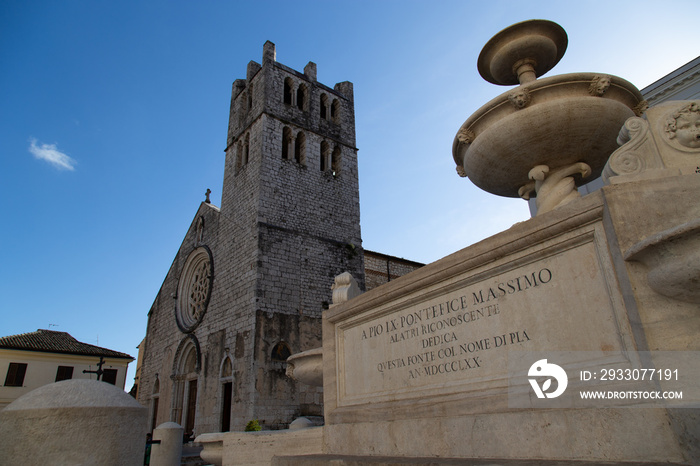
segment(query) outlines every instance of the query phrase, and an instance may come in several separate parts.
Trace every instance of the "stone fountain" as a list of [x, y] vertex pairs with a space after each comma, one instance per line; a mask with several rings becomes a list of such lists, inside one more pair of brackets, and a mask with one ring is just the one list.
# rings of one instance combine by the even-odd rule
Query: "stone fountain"
[[520, 85], [487, 103], [469, 117], [459, 130], [453, 142], [453, 156], [460, 176], [467, 176], [481, 189], [500, 196], [529, 198], [536, 195], [538, 213], [545, 213], [578, 197], [576, 187], [600, 175], [610, 154], [617, 149], [616, 139], [620, 128], [628, 118], [641, 114], [646, 106], [636, 86], [619, 77], [596, 73], [574, 73], [538, 79], [558, 63], [567, 48], [567, 34], [558, 24], [549, 21], [532, 20], [513, 25], [494, 36], [484, 47], [478, 59], [478, 71], [486, 81], [499, 85]]
[[[668, 102], [648, 109], [636, 87], [619, 77], [594, 73], [576, 73], [538, 79], [561, 59], [568, 43], [565, 31], [555, 23], [535, 19], [506, 28], [487, 43], [478, 60], [479, 73], [490, 83], [519, 86], [487, 103], [465, 121], [454, 140], [453, 155], [459, 173], [494, 195], [537, 199], [538, 216], [363, 294], [347, 272], [335, 278], [332, 306], [323, 314], [323, 347], [297, 354], [288, 359], [288, 374], [300, 383], [323, 386], [324, 426], [251, 435], [240, 433], [214, 434], [205, 450], [219, 451], [217, 465], [270, 464], [285, 466], [382, 464], [545, 464], [700, 464], [700, 201], [700, 101]], [[579, 395], [588, 389], [606, 393], [681, 392], [683, 397], [651, 401], [636, 398], [588, 399]], [[676, 372], [679, 377], [640, 381], [600, 379], [609, 373]], [[601, 173], [605, 186], [581, 198], [576, 187]], [[554, 366], [546, 381], [538, 371]]]

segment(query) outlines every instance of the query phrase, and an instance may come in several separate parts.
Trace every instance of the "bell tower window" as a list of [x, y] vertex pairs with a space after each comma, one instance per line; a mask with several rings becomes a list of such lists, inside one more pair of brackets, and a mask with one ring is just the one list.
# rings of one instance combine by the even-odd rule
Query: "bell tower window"
[[306, 86], [302, 84], [297, 90], [296, 97], [296, 105], [298, 109], [304, 111], [306, 108]]
[[306, 143], [305, 145], [306, 140], [304, 133], [300, 131], [297, 135], [295, 143], [295, 161], [301, 165], [305, 165], [305, 149]]
[[292, 78], [286, 78], [284, 82], [283, 99], [284, 103], [288, 105], [292, 105], [293, 101], [293, 83], [291, 79]]

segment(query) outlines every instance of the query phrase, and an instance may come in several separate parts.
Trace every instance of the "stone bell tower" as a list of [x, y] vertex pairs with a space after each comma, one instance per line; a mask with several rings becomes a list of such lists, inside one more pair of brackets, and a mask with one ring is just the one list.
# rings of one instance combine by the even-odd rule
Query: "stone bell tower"
[[298, 416], [322, 415], [322, 391], [285, 376], [287, 356], [321, 346], [321, 315], [331, 302], [334, 277], [347, 271], [364, 287], [363, 253], [360, 230], [357, 150], [355, 146], [353, 87], [348, 81], [331, 88], [316, 82], [316, 64], [309, 63], [302, 74], [275, 61], [275, 45], [269, 42], [264, 47], [262, 64], [249, 62], [246, 77], [233, 83], [221, 207], [212, 206], [207, 200], [200, 205], [149, 312], [146, 336], [143, 343], [139, 401], [149, 408], [149, 429], [169, 420], [181, 424], [189, 437], [206, 432], [242, 430], [250, 420], [257, 419], [265, 430], [285, 427]]
[[348, 81], [328, 87], [316, 81], [316, 64], [311, 62], [300, 73], [276, 61], [275, 45], [268, 41], [264, 46], [262, 65], [251, 61], [248, 65], [246, 79], [238, 79], [233, 84], [227, 142], [219, 237], [225, 246], [219, 250], [226, 258], [217, 270], [217, 280], [226, 295], [226, 337], [236, 349], [233, 365], [234, 378], [240, 380], [232, 413], [242, 423], [253, 418], [264, 420], [272, 427], [290, 422], [297, 415], [322, 415], [321, 394], [286, 377], [283, 362], [287, 355], [321, 346], [321, 314], [331, 300], [331, 286], [336, 275], [348, 270], [364, 286], [363, 251], [361, 245], [357, 151], [355, 144], [353, 85]]

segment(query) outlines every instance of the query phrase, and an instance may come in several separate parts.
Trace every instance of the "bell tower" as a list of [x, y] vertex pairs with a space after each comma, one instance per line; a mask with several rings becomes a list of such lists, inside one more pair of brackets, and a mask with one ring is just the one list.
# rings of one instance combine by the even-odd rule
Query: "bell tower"
[[227, 258], [218, 261], [217, 279], [227, 295], [226, 331], [237, 354], [232, 366], [240, 384], [237, 398], [247, 401], [232, 406], [233, 424], [256, 418], [282, 426], [298, 415], [322, 415], [320, 389], [304, 386], [285, 376], [284, 361], [288, 355], [321, 346], [321, 314], [331, 301], [331, 287], [334, 277], [345, 271], [350, 272], [364, 289], [363, 252], [361, 243], [357, 151], [355, 140], [353, 85], [349, 82], [338, 83], [332, 88], [318, 82], [316, 64], [310, 61], [301, 73], [277, 62], [275, 45], [269, 41], [264, 45], [262, 65], [252, 61], [247, 65], [246, 79], [238, 79], [233, 83], [227, 141], [225, 169], [219, 230], [220, 252]]

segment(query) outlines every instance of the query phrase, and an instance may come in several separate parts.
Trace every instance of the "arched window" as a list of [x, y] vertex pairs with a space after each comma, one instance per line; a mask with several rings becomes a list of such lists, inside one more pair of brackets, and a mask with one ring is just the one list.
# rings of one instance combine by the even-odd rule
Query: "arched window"
[[333, 173], [333, 176], [338, 176], [341, 170], [341, 152], [340, 148], [336, 146], [333, 151], [331, 159], [331, 169]]
[[243, 159], [243, 165], [247, 164], [249, 160], [250, 146], [250, 133], [249, 133], [247, 134], [246, 134], [244, 150]]
[[222, 362], [220, 373], [221, 387], [221, 432], [226, 432], [230, 431], [231, 423], [231, 414], [233, 394], [233, 374], [231, 358], [227, 355]]
[[239, 141], [237, 146], [236, 155], [236, 170], [240, 169], [243, 163], [243, 146], [241, 141]]
[[159, 403], [160, 385], [158, 376], [156, 373], [156, 379], [154, 383], [152, 392], [151, 397], [151, 422], [150, 429], [151, 433], [157, 426], [158, 412]]
[[329, 166], [329, 161], [330, 149], [329, 145], [326, 141], [322, 141], [320, 148], [320, 171], [324, 171], [328, 170]]
[[290, 158], [292, 138], [292, 132], [290, 128], [285, 126], [283, 129], [282, 148], [282, 159], [287, 160]]
[[307, 108], [306, 103], [306, 86], [302, 83], [297, 90], [296, 97], [296, 104], [297, 108], [303, 111]]
[[295, 156], [295, 161], [300, 164], [305, 165], [305, 135], [301, 130], [297, 135], [295, 142], [295, 150], [294, 154]]
[[320, 118], [326, 120], [328, 117], [328, 98], [326, 94], [322, 94], [320, 100]]
[[334, 123], [339, 123], [340, 119], [340, 104], [338, 100], [334, 99], [331, 106], [331, 119], [332, 119]]
[[293, 82], [291, 78], [286, 78], [284, 82], [284, 92], [283, 99], [284, 103], [288, 105], [292, 105], [293, 99]]
[[284, 362], [291, 355], [291, 351], [288, 344], [282, 340], [274, 346], [271, 352], [271, 361], [279, 361]]

